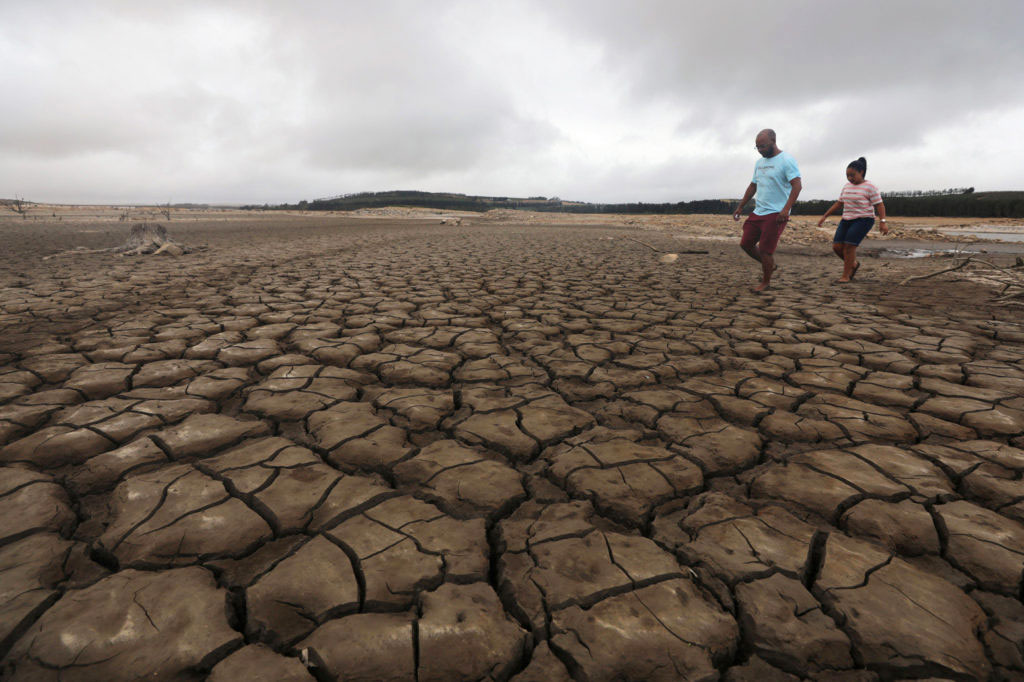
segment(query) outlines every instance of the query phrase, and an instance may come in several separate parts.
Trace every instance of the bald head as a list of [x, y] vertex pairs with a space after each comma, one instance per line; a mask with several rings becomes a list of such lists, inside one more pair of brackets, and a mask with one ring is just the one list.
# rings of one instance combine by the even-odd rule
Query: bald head
[[766, 158], [770, 158], [781, 152], [776, 145], [776, 135], [773, 129], [763, 129], [757, 135], [755, 139], [755, 145], [759, 153]]

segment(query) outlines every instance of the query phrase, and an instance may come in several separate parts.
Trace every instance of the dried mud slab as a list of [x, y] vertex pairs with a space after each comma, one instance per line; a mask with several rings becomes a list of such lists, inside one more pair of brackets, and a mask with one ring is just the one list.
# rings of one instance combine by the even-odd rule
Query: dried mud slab
[[331, 679], [406, 681], [416, 680], [417, 669], [415, 650], [415, 635], [416, 619], [411, 613], [364, 613], [331, 620], [318, 627], [311, 635], [295, 646], [306, 652], [318, 667]]
[[291, 658], [278, 654], [263, 644], [251, 644], [233, 653], [215, 666], [207, 679], [211, 682], [231, 682], [244, 679], [256, 682], [311, 682], [315, 679], [304, 665], [296, 658]]
[[662, 502], [685, 497], [700, 491], [703, 485], [703, 477], [699, 467], [673, 451], [639, 444], [626, 433], [600, 428], [584, 433], [546, 451], [543, 456], [550, 462], [550, 477], [572, 496], [592, 500], [596, 508], [609, 517], [628, 525], [636, 525], [647, 519], [652, 509]]
[[[513, 670], [518, 669], [530, 642], [530, 636], [506, 614], [497, 595], [490, 586], [482, 583], [476, 583], [469, 585], [446, 585], [423, 595], [420, 608], [422, 614], [418, 622], [419, 666], [416, 679], [440, 682], [452, 679], [507, 679]], [[451, 656], [453, 650], [459, 650], [461, 655]]]
[[390, 614], [374, 613], [351, 615], [325, 624], [296, 646], [308, 652], [319, 668], [333, 679], [384, 680], [429, 680], [438, 681], [464, 679], [508, 680], [513, 672], [521, 667], [530, 645], [529, 635], [506, 614], [494, 590], [484, 582], [465, 585], [445, 585], [422, 595], [415, 613]]
[[69, 533], [78, 522], [66, 491], [47, 475], [16, 467], [5, 467], [0, 469], [0, 543], [8, 543], [41, 532]]
[[644, 537], [597, 529], [589, 520], [595, 515], [589, 504], [579, 502], [541, 507], [527, 503], [499, 526], [502, 555], [499, 565], [499, 583], [507, 601], [516, 604], [519, 617], [530, 623], [536, 637], [550, 637], [550, 645], [573, 674], [589, 678], [668, 679], [711, 675], [715, 666], [734, 652], [737, 640], [737, 622], [686, 577], [672, 556]]
[[801, 581], [807, 580], [815, 565], [812, 553], [818, 534], [814, 527], [802, 521], [781, 507], [769, 506], [757, 510], [722, 493], [708, 493], [694, 499], [686, 508], [657, 515], [652, 525], [654, 539], [663, 546], [671, 548], [689, 566], [704, 566], [721, 581], [731, 584], [779, 574]]
[[259, 416], [279, 421], [295, 421], [304, 419], [315, 412], [326, 409], [342, 401], [351, 401], [358, 396], [359, 375], [348, 370], [312, 365], [282, 367], [276, 370], [265, 380], [251, 389], [243, 409]]
[[314, 413], [307, 421], [310, 435], [329, 463], [343, 470], [352, 471], [388, 472], [394, 465], [408, 457], [412, 452], [407, 433], [404, 429], [391, 425], [385, 417], [379, 415], [370, 404], [357, 402], [341, 402], [329, 409]]
[[483, 385], [465, 389], [460, 396], [465, 414], [456, 413], [442, 425], [452, 430], [456, 437], [469, 443], [482, 445], [522, 462], [532, 460], [544, 446], [568, 437], [593, 424], [595, 419], [586, 412], [570, 406], [558, 395], [546, 389], [535, 386], [513, 387], [509, 388]]
[[937, 677], [958, 676], [985, 680], [991, 671], [991, 665], [976, 634], [985, 620], [984, 613], [973, 600], [940, 578], [915, 568], [906, 562], [867, 543], [831, 534], [825, 548], [825, 559], [813, 589], [821, 601], [849, 635], [865, 664], [891, 675], [926, 672]]
[[372, 398], [374, 406], [391, 414], [390, 422], [415, 433], [437, 430], [443, 420], [454, 412], [454, 397], [451, 391], [420, 388], [383, 388], [369, 387], [366, 392], [368, 397]]
[[551, 647], [568, 660], [567, 667], [588, 679], [644, 679], [653, 680], [698, 679], [715, 675], [717, 666], [734, 654], [737, 635], [736, 623], [731, 617], [712, 606], [689, 579], [675, 579], [607, 598], [585, 611], [578, 606], [572, 605], [553, 614]]
[[824, 611], [818, 602], [802, 583], [777, 573], [767, 578], [738, 584], [736, 594], [740, 623], [755, 653], [782, 669], [804, 677], [816, 672], [844, 670], [854, 667], [849, 638]]
[[949, 561], [976, 580], [984, 589], [1020, 597], [1024, 575], [1024, 525], [1006, 519], [997, 513], [977, 506], [965, 501], [958, 501], [935, 506], [935, 512], [948, 539], [945, 555]]
[[360, 591], [354, 568], [345, 550], [322, 536], [316, 536], [278, 564], [274, 568], [246, 590], [247, 624], [251, 638], [282, 647], [308, 634], [319, 624], [331, 618], [359, 611], [361, 603]]
[[69, 591], [46, 612], [15, 645], [7, 659], [11, 664], [9, 679], [133, 680], [147, 677], [161, 679], [181, 678], [192, 670], [206, 668], [242, 643], [241, 635], [228, 626], [225, 609], [226, 594], [217, 588], [212, 574], [200, 568], [192, 567], [157, 573], [126, 570], [110, 576], [87, 588]]
[[167, 567], [196, 562], [200, 558], [243, 555], [272, 536], [272, 530], [266, 521], [239, 499], [231, 496], [222, 483], [187, 465], [179, 464], [129, 478], [117, 487], [111, 495], [111, 523], [97, 542], [98, 548], [116, 558], [119, 565], [146, 568]]
[[106, 571], [87, 559], [84, 545], [66, 540], [50, 533], [36, 533], [0, 547], [0, 634], [0, 652], [6, 652], [33, 622], [62, 596], [59, 588], [100, 578]]
[[849, 508], [867, 498], [896, 502], [905, 498], [914, 497], [921, 501], [947, 499], [955, 496], [953, 485], [940, 468], [912, 452], [893, 447], [868, 445], [842, 450], [825, 450], [802, 453], [792, 457], [783, 464], [769, 465], [753, 476], [750, 488], [752, 496], [790, 501], [835, 522]]
[[394, 467], [395, 480], [401, 485], [418, 491], [449, 513], [460, 518], [477, 516], [492, 517], [502, 516], [526, 498], [527, 494], [522, 484], [522, 475], [496, 455], [468, 448], [452, 440], [436, 441], [422, 449], [417, 455]]
[[364, 593], [360, 599], [366, 609], [395, 610], [408, 608], [423, 590], [437, 587], [444, 582], [468, 582], [486, 579], [489, 564], [483, 519], [458, 520], [445, 514], [433, 505], [408, 497], [394, 497], [368, 508], [325, 532], [327, 537], [344, 549], [361, 575]]
[[333, 525], [341, 518], [355, 510], [396, 495], [394, 491], [375, 478], [343, 474], [325, 463], [311, 451], [282, 438], [273, 437], [250, 441], [217, 456], [198, 462], [195, 466], [207, 475], [220, 481], [227, 489], [260, 515], [272, 528], [276, 536], [293, 534], [304, 531], [316, 531]]

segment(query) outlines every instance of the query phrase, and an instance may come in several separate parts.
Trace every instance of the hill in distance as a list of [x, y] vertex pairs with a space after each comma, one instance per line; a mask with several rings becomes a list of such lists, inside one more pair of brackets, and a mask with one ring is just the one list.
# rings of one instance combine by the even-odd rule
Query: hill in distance
[[[403, 206], [481, 212], [496, 209], [511, 209], [575, 213], [712, 214], [730, 214], [734, 209], [738, 199], [710, 199], [671, 203], [628, 203], [606, 204], [563, 200], [557, 197], [536, 196], [524, 198], [470, 195], [455, 193], [411, 191], [386, 191], [382, 192], [363, 192], [275, 206], [252, 206], [242, 207], [290, 210], [317, 210], [344, 211], [392, 206]], [[975, 192], [973, 188], [917, 192], [900, 192], [883, 196], [888, 213], [907, 216], [1024, 218], [1024, 191]], [[832, 200], [797, 201], [793, 214], [807, 215], [822, 214], [832, 205]]]

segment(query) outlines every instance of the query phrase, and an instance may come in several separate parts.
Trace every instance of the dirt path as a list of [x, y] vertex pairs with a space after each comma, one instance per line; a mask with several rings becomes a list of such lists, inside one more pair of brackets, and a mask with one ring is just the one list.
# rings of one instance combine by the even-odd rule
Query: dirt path
[[175, 240], [208, 249], [178, 258], [40, 257], [61, 249], [118, 245], [127, 227], [106, 223], [0, 224], [0, 514], [0, 670], [11, 679], [314, 679], [302, 661], [316, 667], [317, 679], [709, 679], [1000, 679], [1023, 675], [1024, 459], [1024, 332], [1018, 311], [986, 305], [990, 292], [975, 284], [937, 279], [897, 288], [901, 278], [935, 269], [935, 262], [866, 258], [854, 285], [835, 286], [839, 262], [818, 245], [793, 243], [780, 248], [778, 285], [763, 296], [748, 292], [758, 273], [735, 244], [652, 232], [641, 237], [652, 244], [709, 249], [665, 266], [618, 227], [485, 223], [446, 227], [431, 221], [268, 216], [168, 225]]

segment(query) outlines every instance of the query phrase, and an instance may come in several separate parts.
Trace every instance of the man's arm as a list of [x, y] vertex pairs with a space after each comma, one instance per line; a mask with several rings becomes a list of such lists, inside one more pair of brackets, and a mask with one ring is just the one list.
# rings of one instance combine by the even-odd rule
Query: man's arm
[[748, 186], [743, 196], [733, 214], [733, 218], [738, 221], [740, 218], [742, 209], [746, 205], [756, 192], [757, 187], [756, 183], [751, 182]]
[[779, 213], [778, 222], [784, 222], [788, 221], [791, 210], [797, 199], [802, 189], [801, 177], [797, 177], [790, 181], [791, 187], [791, 191], [788, 199], [782, 211]]

